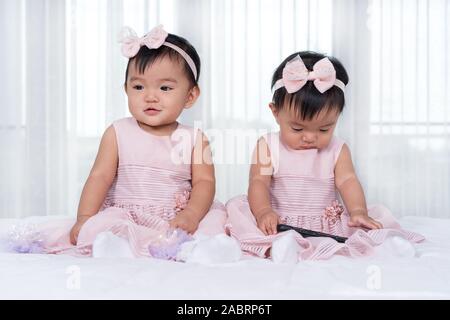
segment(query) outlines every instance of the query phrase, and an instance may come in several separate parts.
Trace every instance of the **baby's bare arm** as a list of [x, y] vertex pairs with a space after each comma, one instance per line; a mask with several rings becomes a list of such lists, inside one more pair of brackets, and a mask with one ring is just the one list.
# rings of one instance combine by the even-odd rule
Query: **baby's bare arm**
[[204, 217], [209, 210], [213, 202], [215, 194], [215, 175], [209, 141], [203, 133], [199, 133], [192, 155], [192, 187], [191, 196], [187, 206], [183, 211], [187, 212], [190, 215], [198, 222]]
[[118, 150], [115, 133], [113, 126], [109, 126], [106, 130], [102, 137], [95, 162], [83, 189], [80, 200], [78, 209], [77, 218], [79, 220], [83, 220], [96, 214], [100, 208], [113, 181], [117, 171], [118, 161]]
[[94, 165], [84, 186], [79, 203], [77, 217], [77, 221], [72, 228], [70, 232], [70, 242], [75, 245], [78, 239], [78, 235], [82, 227], [87, 220], [98, 212], [113, 181], [117, 171], [118, 159], [118, 151], [114, 128], [110, 125], [105, 132], [102, 138]]
[[346, 207], [351, 217], [349, 223], [348, 223], [350, 227], [365, 227], [371, 229], [378, 229], [383, 227], [381, 223], [375, 220], [368, 215], [367, 205], [362, 187], [356, 175], [354, 170], [350, 152], [347, 146], [344, 144], [336, 164], [335, 171], [335, 184], [340, 193]]
[[272, 211], [272, 208], [270, 200], [270, 194], [269, 190], [272, 176], [273, 169], [270, 160], [270, 151], [264, 139], [260, 138], [254, 151], [250, 170], [248, 194], [248, 199], [251, 210], [256, 219], [261, 215], [266, 213]]
[[344, 144], [337, 161], [335, 169], [335, 185], [339, 192], [350, 215], [357, 214], [367, 214], [367, 207], [364, 192], [354, 170], [350, 152], [348, 145]]

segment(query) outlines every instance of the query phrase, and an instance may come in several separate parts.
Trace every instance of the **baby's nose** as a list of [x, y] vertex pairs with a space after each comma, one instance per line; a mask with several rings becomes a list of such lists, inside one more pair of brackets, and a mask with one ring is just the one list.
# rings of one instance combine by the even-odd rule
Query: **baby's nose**
[[302, 137], [302, 141], [306, 143], [312, 143], [316, 140], [315, 139], [314, 135], [310, 134], [304, 134]]
[[157, 101], [158, 99], [154, 91], [150, 90], [146, 92], [145, 96], [145, 100], [148, 101]]

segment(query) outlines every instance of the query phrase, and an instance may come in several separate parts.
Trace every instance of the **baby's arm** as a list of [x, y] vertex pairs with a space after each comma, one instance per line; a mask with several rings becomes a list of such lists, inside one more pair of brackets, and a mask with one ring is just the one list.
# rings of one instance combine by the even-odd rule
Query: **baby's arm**
[[78, 233], [82, 226], [87, 220], [98, 212], [115, 177], [117, 171], [118, 159], [118, 151], [114, 127], [110, 126], [106, 130], [102, 137], [96, 159], [82, 192], [79, 204], [76, 223], [73, 227], [70, 235], [72, 244], [76, 244]]
[[190, 233], [192, 233], [196, 231], [200, 222], [209, 210], [213, 202], [215, 194], [215, 178], [214, 167], [209, 142], [206, 136], [199, 132], [199, 135], [196, 140], [196, 144], [192, 153], [191, 163], [192, 179], [192, 189], [190, 198], [186, 207], [170, 222], [170, 226], [174, 228], [178, 227]]
[[375, 229], [382, 228], [382, 225], [368, 216], [368, 212], [364, 192], [355, 172], [351, 158], [350, 150], [345, 143], [342, 148], [335, 167], [335, 184], [351, 217], [349, 224], [352, 227], [365, 227], [371, 229]]
[[273, 171], [272, 165], [270, 159], [270, 151], [264, 139], [260, 138], [255, 149], [251, 166], [250, 171], [248, 194], [248, 201], [252, 212], [257, 222], [259, 228], [266, 235], [276, 234], [277, 232], [278, 215], [273, 211], [270, 200], [270, 194], [269, 190]]

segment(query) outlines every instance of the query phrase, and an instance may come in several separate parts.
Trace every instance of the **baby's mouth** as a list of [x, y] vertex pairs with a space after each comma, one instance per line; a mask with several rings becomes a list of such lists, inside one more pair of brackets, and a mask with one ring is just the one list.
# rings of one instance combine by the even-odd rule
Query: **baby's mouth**
[[148, 115], [154, 115], [158, 114], [161, 110], [151, 107], [148, 108], [143, 111]]

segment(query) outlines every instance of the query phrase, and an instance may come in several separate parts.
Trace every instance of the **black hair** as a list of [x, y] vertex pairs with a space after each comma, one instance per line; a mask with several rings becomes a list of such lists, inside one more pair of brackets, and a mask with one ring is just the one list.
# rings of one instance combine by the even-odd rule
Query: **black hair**
[[197, 75], [194, 79], [194, 74], [184, 58], [176, 51], [168, 46], [162, 45], [156, 49], [149, 49], [146, 45], [142, 46], [135, 57], [129, 59], [126, 70], [125, 77], [125, 86], [128, 78], [129, 66], [133, 61], [139, 73], [144, 73], [145, 69], [159, 59], [161, 59], [167, 56], [171, 59], [184, 64], [184, 71], [192, 86], [197, 86], [200, 74], [200, 69], [201, 63], [199, 55], [193, 46], [185, 39], [179, 36], [175, 35], [169, 33], [165, 41], [174, 44], [186, 52], [190, 56], [194, 63], [197, 70]]
[[[303, 120], [311, 120], [323, 110], [329, 111], [333, 109], [341, 113], [343, 109], [345, 102], [344, 92], [339, 88], [334, 86], [321, 94], [314, 85], [313, 81], [307, 81], [303, 87], [295, 93], [289, 94], [284, 87], [280, 88], [274, 92], [272, 100], [277, 110], [282, 109], [285, 104], [294, 109], [298, 116]], [[313, 65], [318, 61], [326, 57], [331, 61], [336, 71], [336, 79], [338, 79], [347, 85], [349, 80], [346, 70], [340, 62], [335, 58], [320, 53], [309, 51], [302, 51], [290, 55], [281, 63], [275, 71], [272, 78], [272, 87], [282, 76], [283, 69], [287, 62], [288, 62], [298, 55], [300, 56], [308, 70], [312, 71]]]

